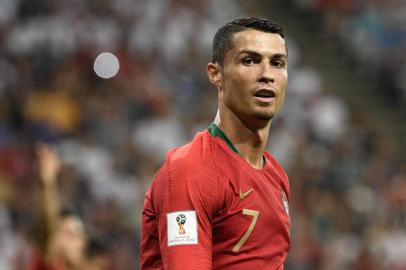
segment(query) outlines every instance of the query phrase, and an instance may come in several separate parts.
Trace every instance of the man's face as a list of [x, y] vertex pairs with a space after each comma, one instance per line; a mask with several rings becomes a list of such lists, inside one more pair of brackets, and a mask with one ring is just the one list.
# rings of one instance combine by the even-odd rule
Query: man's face
[[232, 48], [226, 53], [222, 67], [219, 97], [221, 102], [237, 116], [243, 121], [260, 120], [267, 123], [278, 113], [284, 101], [286, 85], [288, 76], [287, 71], [287, 56], [285, 40], [278, 34], [274, 33], [268, 33], [251, 29], [235, 33], [234, 35]]
[[67, 264], [72, 266], [76, 266], [83, 262], [84, 251], [86, 246], [86, 237], [83, 225], [81, 221], [77, 218], [73, 216], [69, 216], [62, 219], [58, 229], [55, 234], [55, 247], [60, 255]]

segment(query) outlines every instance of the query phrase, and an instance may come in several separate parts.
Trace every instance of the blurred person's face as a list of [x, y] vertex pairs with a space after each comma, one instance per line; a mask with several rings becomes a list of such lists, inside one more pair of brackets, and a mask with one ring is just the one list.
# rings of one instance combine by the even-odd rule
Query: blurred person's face
[[217, 86], [219, 90], [219, 97], [220, 107], [223, 105], [244, 122], [249, 121], [258, 120], [267, 123], [278, 113], [284, 101], [288, 75], [287, 72], [287, 56], [285, 40], [278, 33], [270, 33], [249, 29], [234, 34], [232, 48], [225, 54], [223, 65], [209, 63], [208, 68], [208, 74], [211, 82]]
[[86, 263], [85, 269], [88, 270], [104, 270], [108, 268], [109, 262], [108, 258], [104, 256], [101, 255], [88, 260]]
[[54, 246], [55, 252], [60, 259], [67, 265], [75, 267], [83, 263], [84, 255], [86, 244], [86, 237], [83, 224], [79, 218], [73, 216], [69, 216], [62, 219], [56, 232], [54, 236]]

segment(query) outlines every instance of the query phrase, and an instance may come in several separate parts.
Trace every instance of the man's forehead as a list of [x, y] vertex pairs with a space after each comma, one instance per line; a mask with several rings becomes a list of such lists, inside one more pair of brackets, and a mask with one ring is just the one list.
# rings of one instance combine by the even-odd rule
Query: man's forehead
[[233, 37], [233, 45], [231, 49], [234, 53], [238, 53], [241, 51], [254, 51], [259, 53], [270, 54], [286, 54], [286, 43], [285, 39], [281, 37], [278, 33], [270, 33], [256, 30], [252, 29], [248, 29], [243, 31], [235, 33]]
[[72, 216], [68, 217], [66, 217], [62, 220], [62, 224], [61, 225], [62, 229], [72, 231], [84, 231], [84, 226], [82, 222], [79, 218]]

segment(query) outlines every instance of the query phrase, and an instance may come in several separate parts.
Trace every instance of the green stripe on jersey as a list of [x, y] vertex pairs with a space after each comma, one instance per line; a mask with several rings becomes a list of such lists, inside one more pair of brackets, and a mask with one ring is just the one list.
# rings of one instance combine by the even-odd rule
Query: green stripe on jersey
[[219, 137], [223, 140], [225, 141], [225, 142], [231, 150], [238, 154], [239, 154], [239, 152], [232, 143], [227, 137], [220, 129], [215, 123], [211, 123], [211, 124], [208, 129], [209, 133], [213, 136], [215, 137]]

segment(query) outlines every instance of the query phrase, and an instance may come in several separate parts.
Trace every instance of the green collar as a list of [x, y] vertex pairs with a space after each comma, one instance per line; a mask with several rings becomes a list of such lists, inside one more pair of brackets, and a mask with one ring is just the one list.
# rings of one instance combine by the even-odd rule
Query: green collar
[[227, 137], [220, 129], [215, 123], [211, 123], [211, 124], [208, 129], [209, 133], [213, 136], [216, 137], [220, 137], [228, 146], [231, 150], [238, 154], [239, 154], [239, 152], [232, 143]]

